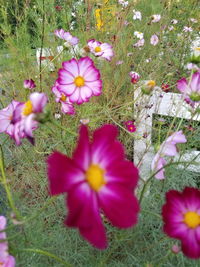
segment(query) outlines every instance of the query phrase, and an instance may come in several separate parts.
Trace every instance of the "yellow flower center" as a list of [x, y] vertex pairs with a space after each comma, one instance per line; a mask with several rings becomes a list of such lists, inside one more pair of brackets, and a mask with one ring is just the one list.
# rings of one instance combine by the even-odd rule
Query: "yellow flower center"
[[97, 52], [101, 52], [101, 47], [97, 46], [95, 49], [96, 54]]
[[99, 167], [99, 166], [95, 164], [91, 164], [87, 171], [86, 172], [86, 179], [92, 189], [96, 191], [100, 191], [99, 190], [106, 182], [104, 178], [104, 175], [105, 171]]
[[33, 106], [31, 101], [29, 99], [25, 104], [23, 109], [22, 112], [23, 115], [26, 116], [30, 115], [33, 111]]
[[61, 101], [66, 101], [67, 97], [67, 96], [62, 93], [62, 94], [60, 98]]
[[184, 215], [184, 222], [187, 226], [191, 228], [195, 228], [199, 226], [200, 226], [200, 216], [199, 214], [195, 212], [189, 211], [190, 212], [186, 212]]
[[75, 85], [78, 87], [80, 87], [84, 85], [85, 83], [84, 78], [80, 76], [77, 76], [74, 80]]
[[147, 82], [147, 86], [151, 87], [151, 88], [155, 87], [156, 84], [154, 80], [150, 80]]
[[200, 47], [195, 47], [194, 49], [198, 51], [200, 51]]

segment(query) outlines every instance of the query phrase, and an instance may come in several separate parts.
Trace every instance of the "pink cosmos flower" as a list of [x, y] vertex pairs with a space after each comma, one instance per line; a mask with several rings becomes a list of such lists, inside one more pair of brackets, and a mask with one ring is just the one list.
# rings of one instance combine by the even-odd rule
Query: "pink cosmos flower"
[[165, 159], [162, 157], [167, 156], [176, 156], [178, 153], [177, 149], [176, 144], [180, 143], [184, 143], [188, 141], [187, 140], [185, 136], [182, 132], [182, 130], [174, 133], [165, 140], [161, 145], [158, 151], [153, 159], [151, 166], [152, 171], [158, 172], [155, 174], [155, 178], [160, 180], [165, 178], [164, 173], [164, 168], [163, 168], [166, 164], [167, 163]]
[[20, 102], [13, 100], [7, 107], [1, 110], [0, 111], [0, 133], [2, 133], [4, 132], [12, 136], [14, 125], [15, 123], [13, 117], [14, 119], [14, 115], [16, 107], [20, 104], [21, 104]]
[[33, 130], [35, 130], [38, 126], [37, 118], [36, 118], [38, 114], [42, 113], [45, 106], [46, 106], [48, 99], [46, 95], [47, 94], [35, 92], [30, 95], [28, 102], [22, 103], [16, 107], [13, 119], [15, 122], [12, 137], [15, 141], [17, 146], [21, 144], [21, 139], [26, 137], [32, 144], [33, 142]]
[[88, 102], [91, 97], [100, 95], [102, 91], [102, 80], [100, 80], [100, 71], [94, 66], [94, 62], [89, 57], [85, 57], [78, 60], [74, 58], [68, 61], [62, 63], [63, 68], [59, 70], [57, 83], [58, 82], [57, 89], [69, 97], [69, 102], [74, 103], [81, 104], [85, 102]]
[[166, 202], [162, 209], [162, 214], [163, 218], [164, 226], [163, 230], [169, 237], [177, 239], [181, 241], [182, 245], [182, 250], [185, 255], [190, 258], [194, 258], [195, 259], [200, 258], [200, 189], [187, 187], [181, 192], [174, 190], [170, 190], [166, 195]]
[[117, 128], [112, 125], [105, 125], [94, 131], [93, 138], [90, 142], [87, 126], [81, 125], [80, 132], [79, 141], [72, 158], [70, 158], [58, 152], [54, 152], [48, 159], [48, 168], [49, 186], [51, 195], [68, 193], [66, 203], [68, 207], [68, 215], [65, 221], [66, 226], [78, 228], [81, 235], [94, 246], [100, 249], [107, 248], [107, 242], [105, 230], [101, 217], [101, 212], [104, 213], [114, 226], [121, 228], [127, 228], [136, 224], [139, 210], [139, 205], [137, 200], [133, 193], [138, 181], [138, 171], [132, 162], [126, 160], [124, 156], [124, 150], [122, 144], [116, 140], [117, 132]]
[[55, 95], [56, 97], [56, 102], [62, 103], [61, 104], [61, 111], [66, 114], [74, 115], [75, 114], [75, 110], [73, 105], [69, 100], [67, 96], [63, 93], [59, 91], [57, 87], [58, 83], [56, 80], [54, 87], [53, 85], [52, 90], [52, 91]]
[[156, 15], [152, 15], [152, 19], [151, 22], [156, 23], [160, 21], [161, 17], [161, 15], [159, 14], [154, 14]]
[[192, 101], [192, 102], [190, 103], [195, 104], [195, 102], [199, 102], [200, 100], [200, 71], [198, 71], [193, 74], [191, 79], [189, 80], [191, 81], [187, 81], [186, 78], [181, 78], [183, 79], [178, 80], [177, 85], [178, 90], [182, 93], [185, 100], [189, 102]]
[[58, 29], [60, 30], [55, 30], [54, 33], [56, 36], [64, 40], [69, 44], [72, 46], [76, 45], [77, 43], [78, 45], [79, 39], [77, 37], [73, 37], [69, 32], [66, 32], [62, 29]]
[[158, 36], [155, 34], [151, 36], [150, 41], [151, 45], [156, 46], [158, 44], [159, 40]]
[[183, 31], [184, 32], [192, 32], [194, 30], [190, 27], [184, 26]]
[[35, 88], [36, 87], [35, 82], [31, 79], [29, 80], [24, 80], [24, 88], [31, 89]]
[[131, 78], [131, 83], [135, 84], [139, 81], [140, 77], [140, 76], [137, 72], [131, 71], [129, 74]]
[[94, 40], [96, 39], [92, 39], [88, 41], [87, 40], [87, 44], [89, 48], [91, 53], [98, 57], [100, 57], [104, 58], [109, 61], [111, 60], [111, 59], [114, 55], [114, 53], [111, 45], [107, 43], [102, 43], [98, 41]]
[[143, 39], [138, 40], [133, 46], [136, 47], [140, 47], [144, 46], [145, 40]]
[[[8, 250], [8, 242], [6, 241], [2, 241], [6, 239], [6, 233], [4, 232], [0, 232], [0, 266], [5, 267], [15, 267], [15, 258], [11, 255], [9, 255]], [[3, 231], [6, 227], [6, 218], [4, 216], [0, 216], [0, 231]]]

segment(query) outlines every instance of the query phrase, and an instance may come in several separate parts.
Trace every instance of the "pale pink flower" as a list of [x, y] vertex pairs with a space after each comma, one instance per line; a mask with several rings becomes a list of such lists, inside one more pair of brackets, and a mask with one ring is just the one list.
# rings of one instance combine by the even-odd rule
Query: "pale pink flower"
[[142, 18], [141, 12], [139, 11], [133, 10], [134, 15], [133, 16], [133, 20], [141, 20]]
[[135, 36], [140, 39], [143, 39], [144, 38], [144, 34], [143, 33], [138, 31], [134, 31], [134, 36]]
[[192, 32], [194, 30], [190, 27], [184, 26], [183, 31], [184, 32]]
[[3, 240], [6, 240], [6, 232], [2, 231], [6, 228], [6, 218], [4, 216], [0, 216], [0, 266], [5, 267], [15, 267], [15, 258], [11, 255], [9, 255], [8, 250], [8, 242]]
[[14, 114], [16, 107], [20, 104], [21, 104], [20, 102], [13, 100], [7, 107], [1, 110], [0, 111], [0, 133], [2, 133], [4, 132], [12, 136], [13, 130], [13, 129], [15, 122], [13, 116], [14, 118]]
[[158, 44], [159, 40], [158, 36], [155, 34], [153, 36], [152, 34], [150, 41], [151, 45], [156, 46]]
[[172, 19], [171, 22], [173, 24], [177, 24], [178, 22], [178, 20], [174, 19]]
[[91, 53], [98, 57], [100, 57], [104, 58], [109, 61], [111, 60], [111, 59], [114, 55], [113, 49], [111, 45], [107, 43], [102, 43], [98, 41], [94, 40], [96, 39], [92, 39], [88, 41], [87, 40], [87, 44], [89, 48]]
[[66, 32], [62, 29], [58, 29], [60, 30], [55, 30], [54, 33], [56, 36], [64, 40], [69, 44], [72, 46], [76, 45], [77, 43], [78, 45], [79, 39], [77, 37], [73, 37], [69, 32]]
[[154, 14], [156, 15], [152, 15], [152, 19], [151, 22], [156, 23], [160, 21], [161, 17], [161, 15], [159, 14]]
[[152, 171], [158, 172], [155, 174], [155, 178], [160, 180], [165, 178], [164, 173], [164, 166], [165, 166], [167, 162], [166, 161], [163, 157], [166, 156], [176, 156], [178, 153], [176, 145], [179, 143], [183, 143], [187, 142], [187, 140], [181, 129], [181, 131], [179, 131], [174, 133], [165, 140], [161, 145], [158, 151], [153, 159], [151, 166]]
[[145, 40], [144, 39], [139, 39], [141, 40], [137, 40], [139, 41], [137, 42], [132, 46], [136, 47], [140, 47], [144, 46]]

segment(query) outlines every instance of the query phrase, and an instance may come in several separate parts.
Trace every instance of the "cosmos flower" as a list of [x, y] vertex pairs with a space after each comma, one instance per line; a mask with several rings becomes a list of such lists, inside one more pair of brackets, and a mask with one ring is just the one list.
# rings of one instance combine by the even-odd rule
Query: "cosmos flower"
[[31, 89], [35, 88], [36, 87], [35, 82], [31, 79], [29, 80], [24, 80], [24, 88]]
[[184, 26], [183, 31], [184, 32], [192, 32], [194, 30], [190, 27]]
[[89, 48], [91, 53], [98, 57], [104, 58], [109, 61], [111, 60], [111, 59], [114, 55], [114, 53], [111, 45], [107, 43], [102, 43], [98, 41], [94, 40], [96, 39], [92, 39], [88, 41], [87, 40], [87, 44]]
[[15, 121], [12, 136], [16, 143], [16, 145], [20, 145], [21, 143], [21, 139], [23, 138], [27, 138], [32, 144], [34, 143], [33, 134], [33, 130], [35, 130], [38, 126], [37, 115], [43, 112], [45, 106], [46, 106], [48, 99], [46, 95], [47, 94], [35, 92], [29, 96], [29, 100], [28, 101], [24, 103], [20, 103], [16, 108], [13, 117], [14, 123]]
[[129, 2], [124, 0], [118, 0], [118, 3], [122, 5], [122, 6], [126, 8], [128, 6]]
[[143, 40], [144, 34], [142, 32], [136, 31], [134, 32], [134, 36], [135, 36], [141, 40], [142, 38]]
[[136, 131], [136, 127], [134, 123], [134, 121], [129, 121], [131, 120], [124, 122], [124, 126], [125, 125], [127, 130], [130, 132], [135, 132]]
[[20, 104], [21, 104], [20, 102], [13, 100], [7, 107], [1, 110], [0, 111], [0, 133], [4, 133], [3, 132], [8, 134], [12, 137], [14, 125], [15, 123], [14, 119], [13, 119], [16, 107]]
[[58, 29], [60, 30], [55, 30], [54, 33], [56, 36], [66, 41], [67, 43], [68, 44], [72, 46], [77, 45], [79, 41], [80, 40], [76, 37], [74, 37], [68, 32], [66, 32], [62, 29]]
[[134, 15], [133, 16], [133, 20], [141, 20], [142, 18], [141, 12], [139, 11], [133, 10]]
[[181, 241], [182, 246], [182, 250], [185, 255], [190, 258], [196, 259], [200, 258], [200, 240], [199, 236], [200, 230], [200, 190], [196, 188], [187, 187], [181, 192], [175, 190], [171, 190], [166, 193], [166, 202], [162, 209], [162, 214], [164, 225], [163, 230], [169, 237], [177, 239]]
[[140, 47], [144, 46], [145, 40], [144, 39], [139, 39], [141, 40], [137, 40], [139, 41], [137, 42], [132, 46], [136, 47]]
[[[163, 168], [166, 164], [167, 163], [165, 159], [162, 157], [167, 156], [176, 156], [178, 153], [176, 145], [180, 143], [186, 143], [187, 141], [186, 137], [185, 136], [182, 131], [182, 130], [179, 131], [174, 133], [167, 138], [161, 145], [158, 151], [153, 159], [151, 166], [152, 171], [154, 171], [158, 173], [155, 174], [155, 178], [160, 180], [165, 178], [164, 173], [164, 168]], [[157, 172], [160, 168], [161, 170], [158, 172]]]
[[91, 97], [100, 95], [102, 91], [102, 80], [100, 80], [100, 71], [94, 66], [94, 62], [89, 57], [85, 57], [78, 60], [74, 58], [68, 61], [62, 63], [63, 68], [58, 71], [58, 77], [57, 81], [58, 83], [57, 87], [59, 91], [64, 93], [68, 97], [70, 102], [73, 103], [81, 104], [85, 102], [88, 102]]
[[137, 72], [131, 71], [129, 74], [131, 78], [131, 83], [135, 84], [139, 81], [140, 77], [140, 76]]
[[171, 23], [175, 25], [176, 24], [178, 23], [178, 20], [174, 19], [173, 20], [172, 18]]
[[117, 134], [117, 128], [112, 125], [105, 125], [94, 131], [92, 141], [90, 141], [87, 127], [83, 124], [80, 129], [80, 134], [78, 144], [72, 158], [70, 158], [58, 152], [54, 152], [48, 159], [48, 170], [49, 186], [51, 195], [67, 193], [67, 198], [66, 202], [68, 211], [68, 215], [65, 221], [66, 226], [78, 228], [81, 235], [94, 246], [100, 249], [105, 249], [107, 245], [106, 235], [101, 216], [102, 212], [114, 226], [121, 228], [127, 228], [131, 227], [137, 223], [139, 209], [139, 205], [134, 193], [138, 179], [138, 171], [132, 162], [126, 160], [124, 156], [124, 150], [122, 144], [116, 140]]
[[52, 90], [52, 92], [55, 94], [56, 98], [56, 102], [61, 103], [61, 111], [66, 114], [74, 115], [75, 114], [75, 110], [73, 104], [70, 102], [68, 97], [63, 93], [59, 91], [57, 87], [58, 83], [56, 80], [54, 87], [53, 85]]
[[3, 240], [6, 240], [6, 232], [2, 231], [6, 228], [6, 222], [7, 224], [6, 218], [4, 216], [0, 216], [0, 249], [0, 266], [5, 267], [15, 267], [15, 258], [11, 255], [9, 255], [8, 250], [8, 242]]
[[156, 15], [152, 15], [151, 20], [151, 22], [156, 23], [160, 21], [161, 17], [161, 15], [159, 14], [154, 14]]
[[189, 81], [185, 78], [178, 80], [177, 85], [178, 90], [183, 94], [184, 99], [188, 101], [188, 102], [192, 101], [193, 103], [198, 102], [200, 101], [200, 71], [198, 71], [194, 73]]
[[150, 41], [151, 45], [156, 46], [158, 44], [159, 40], [158, 36], [155, 34], [151, 36]]

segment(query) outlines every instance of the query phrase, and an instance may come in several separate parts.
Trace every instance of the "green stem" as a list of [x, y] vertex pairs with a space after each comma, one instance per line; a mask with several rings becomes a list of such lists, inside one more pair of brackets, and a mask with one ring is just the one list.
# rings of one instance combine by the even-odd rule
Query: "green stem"
[[26, 249], [20, 249], [19, 251], [31, 252], [36, 253], [52, 258], [61, 263], [65, 266], [71, 267], [74, 265], [71, 265], [71, 264], [67, 262], [55, 255], [46, 251], [39, 249], [32, 248], [28, 248]]
[[58, 123], [54, 120], [49, 121], [55, 126], [65, 131], [66, 132], [67, 132], [72, 135], [76, 137], [77, 137], [77, 133], [74, 132], [69, 129], [64, 127]]
[[[141, 206], [142, 201], [146, 188], [148, 184], [154, 177], [154, 176], [164, 168], [167, 168], [172, 165], [185, 164], [189, 163], [185, 161], [182, 162], [175, 162], [169, 163], [164, 166], [151, 175], [146, 181], [147, 182], [145, 182], [140, 195], [140, 199], [139, 200]], [[192, 163], [198, 165], [200, 164], [197, 162]], [[191, 161], [190, 162], [191, 164]]]
[[2, 183], [6, 192], [7, 197], [9, 204], [10, 207], [16, 216], [17, 219], [20, 219], [21, 218], [21, 214], [20, 216], [19, 212], [15, 206], [10, 190], [8, 182], [6, 178], [5, 172], [4, 157], [2, 146], [0, 144], [0, 168], [2, 176]]

